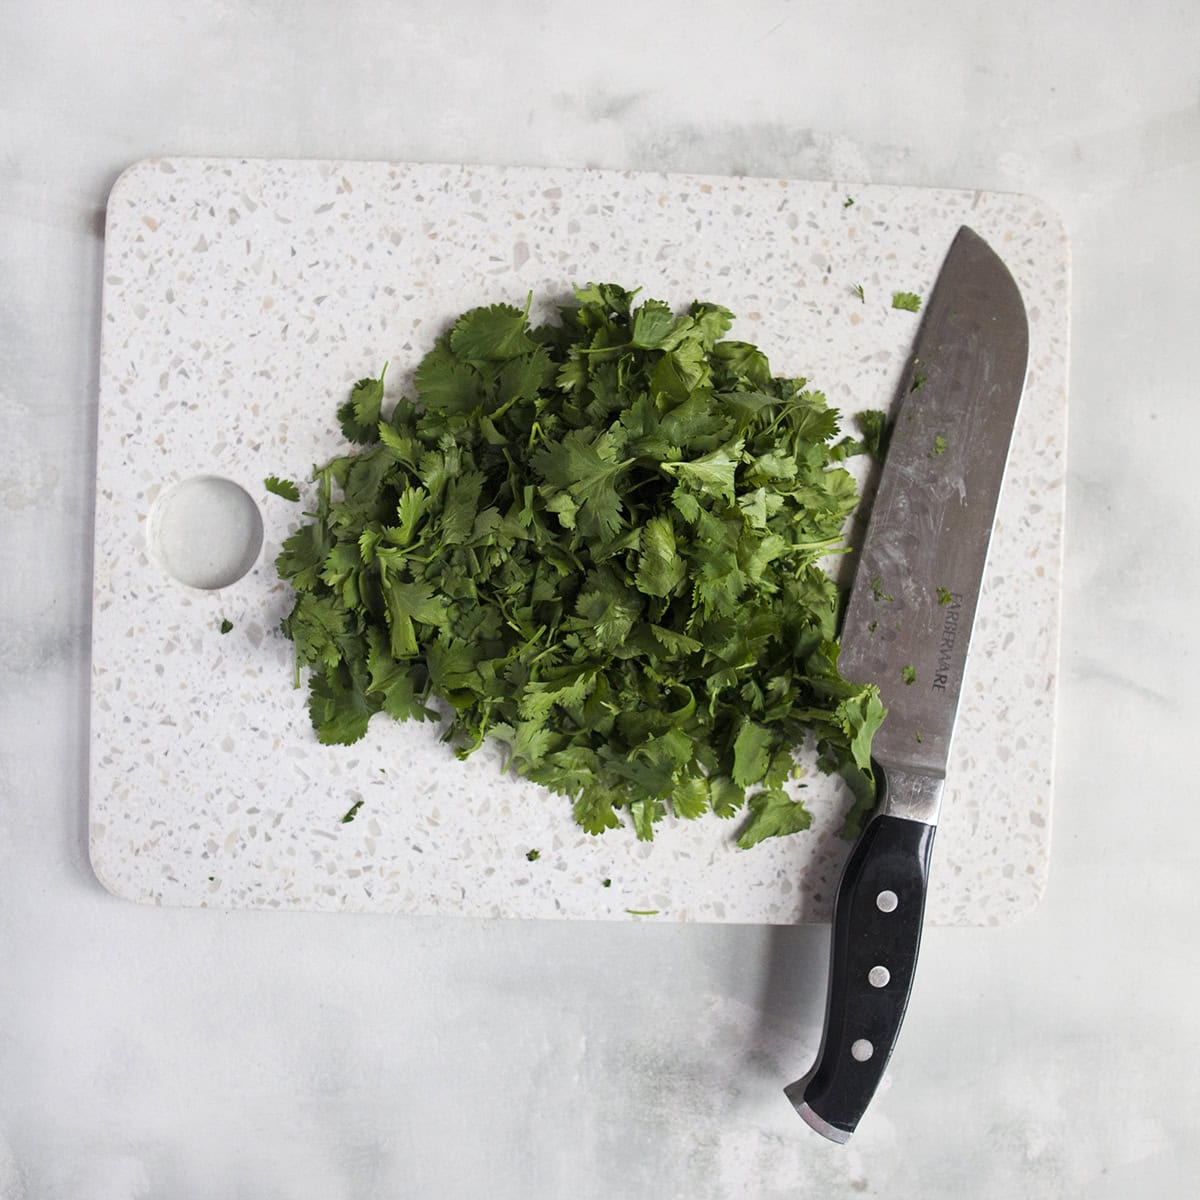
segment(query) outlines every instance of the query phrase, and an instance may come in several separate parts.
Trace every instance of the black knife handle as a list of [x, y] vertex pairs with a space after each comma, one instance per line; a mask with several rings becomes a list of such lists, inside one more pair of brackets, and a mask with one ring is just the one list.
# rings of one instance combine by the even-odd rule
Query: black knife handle
[[863, 831], [846, 864], [835, 903], [829, 989], [824, 1034], [815, 1065], [806, 1077], [784, 1089], [802, 1117], [822, 1134], [840, 1143], [849, 1139], [873, 1097], [896, 1042], [907, 1005], [917, 960], [935, 825], [886, 814], [874, 817]]

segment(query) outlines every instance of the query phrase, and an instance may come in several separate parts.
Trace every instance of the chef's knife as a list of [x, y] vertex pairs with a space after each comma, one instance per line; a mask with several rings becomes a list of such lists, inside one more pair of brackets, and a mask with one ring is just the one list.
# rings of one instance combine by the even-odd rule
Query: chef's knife
[[892, 432], [843, 624], [839, 667], [846, 680], [877, 683], [888, 713], [872, 744], [879, 804], [847, 860], [835, 903], [828, 1000], [823, 1040], [811, 1072], [785, 1090], [803, 1119], [826, 1138], [845, 1143], [858, 1125], [881, 1079], [900, 1030], [916, 965], [931, 852], [987, 551], [1027, 366], [1028, 326], [1019, 290], [1000, 258], [977, 234], [963, 226], [950, 249], [924, 315], [894, 410]]

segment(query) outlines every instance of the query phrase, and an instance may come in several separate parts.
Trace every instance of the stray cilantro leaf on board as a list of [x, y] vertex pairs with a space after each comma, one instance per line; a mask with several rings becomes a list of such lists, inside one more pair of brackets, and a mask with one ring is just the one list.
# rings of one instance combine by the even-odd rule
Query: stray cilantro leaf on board
[[227, 618], [223, 618], [218, 629], [223, 636], [231, 632], [234, 628], [233, 623]]
[[612, 884], [611, 878], [606, 878], [602, 881], [601, 886], [605, 888], [610, 888]]
[[848, 195], [843, 202], [843, 207], [846, 208], [853, 206], [855, 202], [854, 198]]
[[915, 293], [899, 291], [894, 293], [892, 297], [892, 308], [917, 313], [921, 306], [921, 297]]
[[350, 450], [314, 471], [315, 512], [285, 543], [275, 565], [295, 595], [281, 632], [295, 644], [297, 683], [308, 673], [309, 715], [321, 744], [354, 744], [377, 717], [443, 723], [443, 739], [460, 759], [490, 743], [507, 769], [565, 798], [578, 825], [593, 835], [624, 826], [649, 841], [663, 821], [746, 816], [739, 845], [800, 831], [809, 821], [803, 801], [782, 791], [794, 772], [793, 750], [811, 739], [829, 770], [854, 769], [859, 788], [871, 788], [869, 741], [885, 715], [876, 687], [849, 683], [838, 674], [836, 633], [843, 597], [823, 566], [828, 555], [844, 553], [843, 534], [858, 497], [853, 478], [840, 464], [850, 454], [881, 453], [887, 425], [882, 413], [862, 414], [862, 440], [839, 438], [839, 413], [805, 379], [776, 375], [760, 349], [727, 337], [734, 317], [720, 305], [697, 301], [682, 312], [611, 283], [581, 287], [553, 324], [534, 326], [525, 308], [501, 303], [469, 310], [450, 323], [414, 370], [414, 395], [386, 403], [384, 376], [359, 380], [337, 413]]
[[887, 602], [894, 601], [894, 596], [884, 590], [884, 586], [880, 577], [876, 576], [871, 581], [872, 592], [875, 600]]
[[937, 589], [938, 604], [943, 606], [950, 603], [953, 597], [951, 591], [940, 585]]
[[264, 481], [264, 485], [267, 491], [293, 502], [298, 502], [300, 498], [299, 489], [293, 481], [272, 475], [267, 477]]
[[344, 824], [353, 822], [358, 812], [363, 807], [364, 801], [362, 798], [353, 803], [349, 810], [343, 816], [340, 823]]
[[901, 671], [901, 676], [902, 680], [905, 685], [912, 685], [916, 679], [916, 673], [915, 668], [911, 665], [905, 665]]
[[766, 789], [751, 797], [748, 804], [752, 816], [737, 841], [740, 848], [747, 849], [769, 837], [782, 836], [807, 829], [811, 824], [812, 817], [802, 803], [793, 799], [781, 789]]
[[865, 303], [865, 293], [862, 283], [853, 285], [853, 293], [859, 298], [861, 302]]
[[539, 850], [535, 849], [530, 849], [525, 856], [529, 862], [534, 862], [540, 859], [541, 855]]
[[947, 446], [947, 440], [942, 434], [935, 435], [932, 454], [939, 457], [945, 453]]

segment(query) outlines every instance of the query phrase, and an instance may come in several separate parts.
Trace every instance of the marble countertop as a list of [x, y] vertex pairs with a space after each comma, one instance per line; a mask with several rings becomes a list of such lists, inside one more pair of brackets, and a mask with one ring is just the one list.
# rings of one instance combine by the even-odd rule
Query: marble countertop
[[[0, 649], [0, 1200], [443, 1198], [840, 1197], [1188, 1197], [1199, 1175], [1196, 986], [1200, 981], [1200, 933], [1187, 923], [1200, 851], [1182, 745], [1199, 717], [1187, 616], [1200, 579], [1189, 454], [1200, 425], [1192, 396], [1200, 121], [1193, 54], [1198, 19], [1158, 0], [1134, 8], [1026, 1], [958, 15], [933, 0], [827, 8], [764, 0], [736, 6], [610, 3], [597, 15], [539, 2], [514, 11], [484, 4], [303, 3], [90, 5], [62, 1], [0, 10], [0, 406], [8, 435], [0, 496], [4, 634]], [[87, 850], [89, 619], [103, 211], [110, 185], [129, 162], [160, 154], [586, 166], [1020, 191], [1039, 196], [1065, 220], [1073, 255], [1067, 536], [1053, 853], [1047, 893], [1032, 914], [1008, 929], [930, 929], [903, 1037], [873, 1108], [848, 1147], [826, 1144], [798, 1121], [780, 1089], [808, 1067], [820, 1036], [828, 936], [823, 927], [683, 926], [150, 909], [111, 898], [91, 874]]]

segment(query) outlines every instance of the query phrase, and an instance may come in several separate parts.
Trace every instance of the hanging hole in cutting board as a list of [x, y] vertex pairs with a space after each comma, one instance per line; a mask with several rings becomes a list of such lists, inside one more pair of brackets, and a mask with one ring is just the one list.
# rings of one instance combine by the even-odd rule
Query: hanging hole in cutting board
[[263, 524], [258, 505], [244, 489], [229, 479], [205, 475], [184, 479], [160, 495], [150, 515], [147, 534], [151, 552], [171, 577], [192, 588], [214, 590], [232, 585], [252, 570], [263, 544]]

